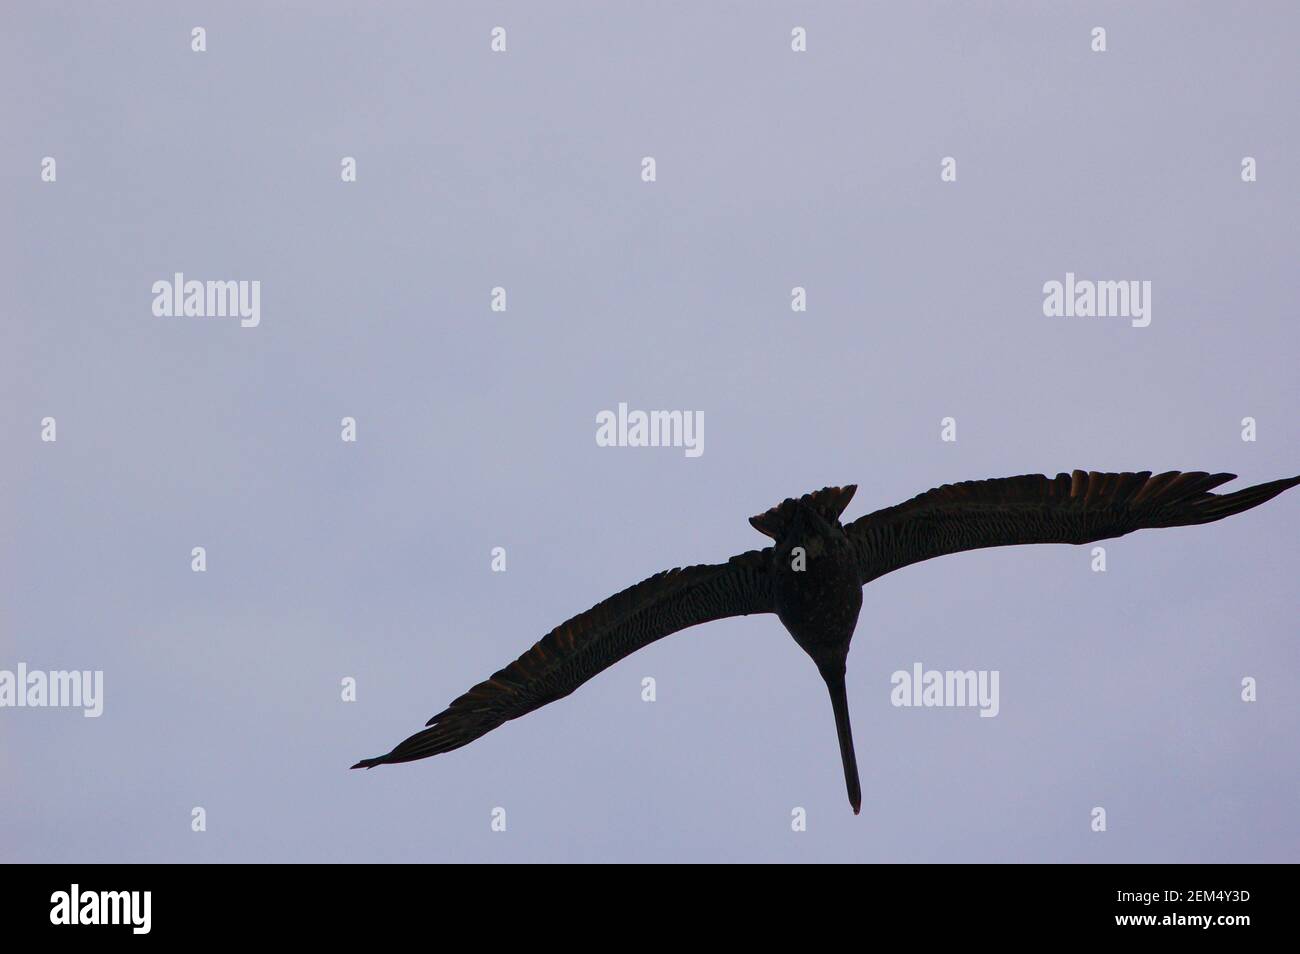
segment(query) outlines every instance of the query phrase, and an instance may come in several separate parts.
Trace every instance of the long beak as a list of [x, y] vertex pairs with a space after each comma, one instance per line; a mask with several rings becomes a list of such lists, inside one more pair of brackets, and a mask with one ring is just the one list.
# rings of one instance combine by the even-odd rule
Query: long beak
[[853, 742], [847, 701], [844, 670], [836, 672], [821, 671], [829, 691], [834, 712], [848, 796], [855, 815], [860, 812], [861, 802], [861, 789]]

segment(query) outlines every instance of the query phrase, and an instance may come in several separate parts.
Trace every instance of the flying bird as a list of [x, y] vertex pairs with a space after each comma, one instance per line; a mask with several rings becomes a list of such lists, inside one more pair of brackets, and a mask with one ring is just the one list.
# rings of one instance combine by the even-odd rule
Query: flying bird
[[1300, 482], [1300, 475], [1224, 494], [1210, 493], [1236, 475], [1199, 472], [1105, 473], [1076, 471], [1055, 476], [1031, 475], [948, 484], [842, 525], [840, 519], [857, 486], [829, 487], [781, 503], [749, 521], [774, 544], [734, 556], [725, 562], [667, 570], [624, 590], [555, 628], [515, 661], [465, 693], [389, 753], [357, 762], [352, 769], [417, 760], [460, 748], [505, 723], [570, 694], [583, 683], [640, 648], [682, 629], [729, 617], [773, 612], [817, 667], [830, 693], [849, 801], [855, 814], [860, 811], [861, 795], [845, 688], [846, 660], [862, 602], [861, 587], [887, 573], [935, 557], [979, 548], [1037, 543], [1086, 544], [1143, 529], [1207, 524], [1256, 507]]

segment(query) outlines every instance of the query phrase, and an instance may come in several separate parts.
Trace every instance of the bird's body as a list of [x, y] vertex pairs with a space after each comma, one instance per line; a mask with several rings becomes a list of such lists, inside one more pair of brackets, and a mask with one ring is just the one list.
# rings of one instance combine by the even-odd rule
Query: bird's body
[[855, 549], [837, 519], [839, 514], [820, 513], [812, 501], [794, 501], [788, 524], [775, 529], [774, 546], [769, 549], [775, 613], [794, 639], [819, 666], [841, 664], [856, 626], [862, 602], [862, 586]]
[[1119, 474], [1076, 471], [1052, 479], [1035, 475], [945, 485], [899, 505], [873, 513], [845, 525], [838, 519], [854, 494], [855, 486], [832, 487], [785, 501], [749, 522], [774, 541], [770, 547], [737, 555], [725, 563], [695, 566], [662, 572], [614, 596], [556, 628], [513, 663], [465, 693], [387, 755], [360, 761], [353, 768], [416, 760], [460, 748], [504, 723], [560, 698], [638, 648], [690, 626], [732, 616], [773, 612], [817, 666], [831, 696], [850, 804], [857, 813], [861, 799], [845, 689], [846, 658], [862, 604], [861, 586], [886, 573], [940, 555], [984, 547], [1037, 543], [1082, 544], [1124, 535], [1136, 529], [1206, 524], [1253, 508], [1300, 482], [1299, 476], [1220, 495], [1209, 492], [1235, 475], [1169, 472], [1154, 477], [1148, 472]]
[[854, 492], [854, 487], [825, 489], [796, 500], [789, 500], [750, 521], [753, 526], [776, 541], [769, 551], [775, 614], [797, 643], [812, 659], [825, 681], [831, 697], [849, 797], [855, 814], [860, 810], [861, 793], [849, 717], [845, 679], [847, 655], [862, 604], [862, 586], [856, 551], [838, 519]]

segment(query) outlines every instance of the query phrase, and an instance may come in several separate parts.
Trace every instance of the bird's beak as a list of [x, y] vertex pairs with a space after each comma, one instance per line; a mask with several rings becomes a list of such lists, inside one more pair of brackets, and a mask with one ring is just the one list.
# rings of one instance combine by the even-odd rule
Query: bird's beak
[[822, 669], [821, 673], [829, 691], [834, 712], [841, 755], [849, 800], [855, 815], [860, 813], [861, 803], [861, 791], [847, 702], [844, 667], [842, 663], [837, 667]]

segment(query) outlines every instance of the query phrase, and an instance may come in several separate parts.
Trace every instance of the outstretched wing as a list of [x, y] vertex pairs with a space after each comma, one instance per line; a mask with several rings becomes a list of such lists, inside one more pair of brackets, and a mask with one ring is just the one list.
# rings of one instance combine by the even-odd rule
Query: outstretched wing
[[985, 547], [1038, 543], [1082, 544], [1120, 536], [1139, 529], [1204, 524], [1253, 508], [1300, 482], [1300, 477], [1274, 481], [1223, 495], [1208, 492], [1236, 475], [1170, 471], [1153, 477], [1149, 472], [1119, 474], [1076, 471], [1051, 479], [1039, 474], [965, 482], [941, 486], [902, 504], [861, 517], [844, 528], [854, 543], [864, 584], [896, 569], [937, 556]]
[[420, 759], [464, 746], [500, 725], [565, 696], [592, 677], [638, 649], [681, 629], [722, 618], [774, 611], [771, 582], [767, 572], [767, 551], [749, 551], [721, 564], [701, 565], [664, 571], [613, 596], [557, 627], [511, 664], [462, 695], [427, 722], [428, 728], [410, 737], [386, 755], [360, 761], [353, 768]]

